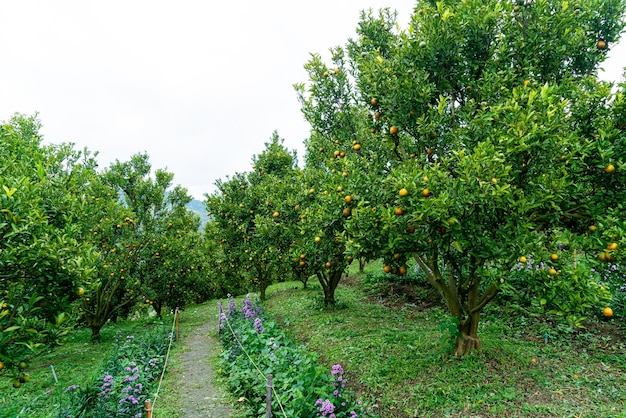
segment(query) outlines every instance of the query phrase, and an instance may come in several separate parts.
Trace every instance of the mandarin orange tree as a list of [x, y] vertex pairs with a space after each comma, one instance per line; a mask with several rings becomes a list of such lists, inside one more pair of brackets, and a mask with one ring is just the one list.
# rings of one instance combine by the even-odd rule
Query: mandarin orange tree
[[89, 285], [95, 256], [92, 245], [84, 238], [83, 220], [88, 212], [86, 205], [89, 185], [96, 176], [96, 162], [87, 151], [77, 151], [69, 144], [43, 146], [39, 120], [34, 117], [18, 115], [0, 126], [0, 359], [7, 370], [17, 373], [18, 365], [57, 341], [67, 331], [60, 328], [72, 303], [80, 297], [79, 288]]
[[[458, 325], [455, 354], [461, 356], [481, 346], [477, 331], [482, 309], [508, 285], [508, 277], [521, 256], [528, 256], [541, 279], [563, 294], [546, 303], [578, 325], [590, 307], [601, 310], [609, 294], [593, 271], [600, 253], [619, 260], [622, 246], [608, 247], [624, 241], [624, 220], [626, 145], [623, 122], [623, 96], [612, 94], [611, 86], [597, 79], [598, 68], [623, 28], [624, 4], [623, 0], [603, 0], [575, 3], [548, 0], [505, 2], [497, 1], [418, 1], [408, 29], [400, 31], [391, 12], [363, 13], [356, 36], [345, 47], [332, 49], [332, 65], [340, 69], [337, 73], [329, 71], [318, 55], [307, 64], [310, 83], [298, 86], [304, 114], [313, 129], [307, 145], [308, 162], [318, 164], [335, 183], [346, 172], [343, 189], [353, 197], [350, 219], [341, 238], [351, 256], [384, 259], [385, 271], [405, 273], [407, 260], [412, 259], [445, 300]], [[593, 235], [588, 232], [591, 224], [598, 225]], [[562, 256], [551, 260], [553, 252]]]
[[215, 182], [218, 190], [207, 198], [206, 206], [211, 218], [207, 231], [213, 231], [220, 256], [218, 266], [233, 284], [240, 282], [245, 277], [254, 287], [259, 289], [261, 301], [266, 299], [265, 290], [275, 277], [284, 277], [291, 273], [286, 257], [293, 242], [298, 218], [294, 196], [297, 169], [295, 153], [288, 151], [282, 144], [282, 140], [275, 131], [262, 154], [253, 157], [253, 171], [245, 173], [238, 173], [224, 181]]

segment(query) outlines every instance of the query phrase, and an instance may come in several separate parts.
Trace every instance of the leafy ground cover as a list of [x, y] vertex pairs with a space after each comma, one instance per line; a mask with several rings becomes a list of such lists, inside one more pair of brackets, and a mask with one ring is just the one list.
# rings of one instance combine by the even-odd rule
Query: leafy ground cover
[[145, 400], [152, 397], [161, 372], [168, 343], [171, 321], [166, 317], [163, 322], [152, 317], [134, 321], [121, 321], [102, 330], [102, 342], [92, 343], [89, 329], [74, 330], [63, 345], [34, 359], [25, 370], [29, 377], [19, 385], [9, 376], [0, 377], [0, 408], [2, 417], [85, 417], [108, 416], [130, 417], [141, 416]]
[[265, 310], [310, 350], [321, 355], [320, 362], [328, 367], [339, 362], [343, 365], [347, 377], [363, 396], [372, 396], [380, 406], [380, 415], [386, 417], [439, 417], [452, 416], [509, 417], [548, 416], [571, 417], [624, 416], [626, 412], [626, 366], [623, 355], [625, 347], [624, 328], [610, 322], [592, 321], [585, 330], [575, 331], [544, 319], [519, 315], [503, 315], [507, 308], [497, 304], [485, 312], [481, 330], [483, 349], [459, 359], [450, 356], [449, 317], [438, 303], [439, 299], [426, 291], [411, 302], [398, 294], [382, 295], [364, 292], [361, 278], [352, 277], [339, 286], [337, 293], [338, 305], [334, 308], [324, 308], [320, 295], [320, 288], [314, 284], [304, 291], [295, 282], [282, 283], [269, 288]]

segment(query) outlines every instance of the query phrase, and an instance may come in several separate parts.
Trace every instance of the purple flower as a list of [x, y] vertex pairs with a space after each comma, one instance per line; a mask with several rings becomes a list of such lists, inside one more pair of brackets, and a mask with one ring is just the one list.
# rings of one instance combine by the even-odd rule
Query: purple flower
[[334, 412], [335, 407], [334, 406], [330, 400], [326, 399], [327, 400], [323, 401], [319, 409], [318, 409], [321, 414], [322, 412], [322, 416], [331, 416]]
[[257, 317], [254, 322], [254, 330], [259, 334], [264, 332], [264, 327], [263, 327], [261, 319]]
[[336, 374], [343, 375], [344, 371], [341, 365], [337, 364], [338, 365], [333, 365], [332, 368], [331, 374], [334, 375], [338, 375]]

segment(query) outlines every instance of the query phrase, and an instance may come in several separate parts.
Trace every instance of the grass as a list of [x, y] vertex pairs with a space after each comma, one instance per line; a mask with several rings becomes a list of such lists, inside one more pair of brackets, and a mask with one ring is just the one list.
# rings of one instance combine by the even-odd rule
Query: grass
[[[270, 287], [265, 309], [311, 350], [321, 354], [321, 360], [328, 366], [339, 363], [345, 367], [351, 387], [357, 387], [363, 397], [376, 397], [382, 417], [435, 417], [458, 416], [501, 417], [571, 417], [626, 416], [626, 362], [624, 358], [624, 329], [599, 325], [599, 330], [612, 330], [609, 336], [593, 332], [567, 333], [546, 322], [516, 317], [514, 322], [500, 306], [493, 305], [485, 313], [479, 333], [483, 343], [483, 349], [459, 360], [448, 355], [447, 341], [442, 339], [441, 325], [446, 323], [448, 316], [440, 305], [424, 309], [413, 303], [404, 303], [400, 300], [382, 301], [365, 293], [358, 280], [349, 279], [350, 285], [340, 285], [337, 292], [338, 307], [326, 308], [322, 306], [320, 286], [310, 282], [308, 290], [303, 290], [295, 282], [283, 283]], [[543, 338], [546, 331], [549, 335], [548, 345]]]
[[[138, 337], [149, 332], [151, 327], [163, 322], [154, 318], [144, 318], [140, 320], [119, 321], [104, 327], [101, 332], [101, 341], [96, 343], [91, 342], [91, 332], [87, 329], [78, 329], [71, 332], [63, 345], [34, 358], [26, 371], [30, 374], [31, 380], [23, 385], [18, 389], [12, 388], [12, 380], [9, 374], [4, 372], [0, 377], [0, 417], [56, 417], [63, 393], [68, 386], [75, 385], [86, 387], [92, 384], [98, 376], [99, 371], [106, 363], [112, 350], [116, 348], [115, 335], [119, 330], [124, 335], [134, 335]], [[55, 382], [50, 365], [53, 366], [59, 383]], [[171, 319], [166, 316], [163, 321], [167, 324]]]

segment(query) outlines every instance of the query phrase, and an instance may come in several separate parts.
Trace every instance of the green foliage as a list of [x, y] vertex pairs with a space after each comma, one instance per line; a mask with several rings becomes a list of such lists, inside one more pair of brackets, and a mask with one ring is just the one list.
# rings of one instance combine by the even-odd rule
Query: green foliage
[[57, 343], [62, 332], [56, 329], [55, 318], [69, 310], [72, 302], [77, 299], [76, 291], [81, 285], [90, 283], [95, 255], [90, 244], [82, 239], [81, 221], [85, 213], [83, 206], [85, 191], [95, 176], [95, 163], [87, 151], [75, 151], [71, 145], [43, 146], [39, 132], [40, 124], [36, 118], [17, 115], [9, 121], [0, 125], [0, 233], [0, 360], [9, 367], [14, 366], [38, 353], [50, 343]]

